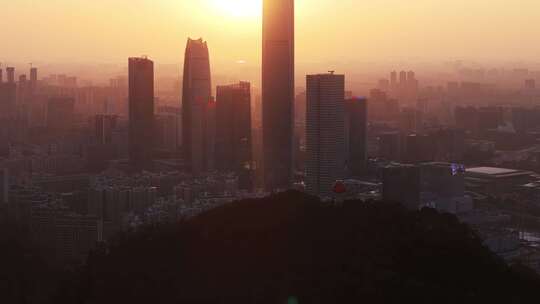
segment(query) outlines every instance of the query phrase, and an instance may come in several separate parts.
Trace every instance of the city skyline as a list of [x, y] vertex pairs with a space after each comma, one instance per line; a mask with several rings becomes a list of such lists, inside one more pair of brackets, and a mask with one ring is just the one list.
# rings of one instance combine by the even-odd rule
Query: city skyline
[[0, 303], [285, 303], [439, 303], [528, 303], [540, 290], [540, 64], [536, 22], [540, 4], [531, 0], [506, 1], [500, 0], [373, 0], [17, 0], [2, 4], [0, 68]]

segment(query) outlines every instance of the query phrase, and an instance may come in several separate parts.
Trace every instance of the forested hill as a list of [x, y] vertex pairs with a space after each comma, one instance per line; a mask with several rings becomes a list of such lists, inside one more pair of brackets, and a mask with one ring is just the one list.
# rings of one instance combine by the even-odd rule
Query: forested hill
[[263, 199], [242, 201], [210, 211], [187, 222], [172, 226], [147, 228], [137, 233], [126, 234], [112, 242], [108, 249], [96, 251], [89, 259], [87, 267], [66, 280], [51, 303], [255, 303], [531, 303], [531, 299], [539, 299], [540, 284], [537, 276], [526, 269], [519, 267], [509, 268], [482, 246], [480, 241], [466, 225], [460, 224], [454, 216], [439, 214], [432, 210], [411, 212], [394, 203], [350, 201], [336, 207], [321, 203], [315, 198], [296, 192], [287, 192]]

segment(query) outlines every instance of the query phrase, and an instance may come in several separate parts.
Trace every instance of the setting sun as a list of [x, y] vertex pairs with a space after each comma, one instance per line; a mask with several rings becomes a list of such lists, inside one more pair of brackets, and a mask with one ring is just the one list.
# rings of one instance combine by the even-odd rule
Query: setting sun
[[262, 0], [212, 0], [213, 4], [217, 8], [221, 11], [229, 15], [236, 17], [250, 17], [259, 16], [261, 12], [262, 8]]

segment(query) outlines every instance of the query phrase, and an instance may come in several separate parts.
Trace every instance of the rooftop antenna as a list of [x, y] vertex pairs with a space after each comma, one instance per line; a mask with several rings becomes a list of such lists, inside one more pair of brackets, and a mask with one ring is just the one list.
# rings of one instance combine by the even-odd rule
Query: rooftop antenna
[[33, 63], [31, 62], [29, 63], [31, 70], [33, 67]]

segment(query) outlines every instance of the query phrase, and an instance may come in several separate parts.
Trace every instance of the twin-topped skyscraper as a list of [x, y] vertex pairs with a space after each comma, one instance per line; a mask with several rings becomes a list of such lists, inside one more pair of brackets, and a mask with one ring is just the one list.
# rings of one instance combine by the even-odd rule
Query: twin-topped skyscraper
[[201, 39], [196, 40], [188, 39], [185, 54], [183, 77], [182, 108], [182, 141], [184, 158], [191, 172], [197, 175], [214, 169], [213, 156], [215, 141], [213, 133], [213, 120], [212, 118], [214, 110], [212, 95], [211, 76], [209, 54], [207, 43]]

